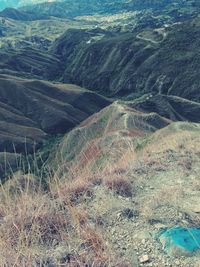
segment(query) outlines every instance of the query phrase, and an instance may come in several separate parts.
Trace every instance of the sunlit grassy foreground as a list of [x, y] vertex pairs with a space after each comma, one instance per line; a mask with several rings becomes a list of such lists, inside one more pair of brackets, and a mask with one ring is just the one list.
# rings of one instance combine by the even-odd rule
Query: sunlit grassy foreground
[[[95, 139], [97, 143], [91, 142], [89, 154], [87, 145], [71, 167], [63, 159], [55, 163], [57, 167], [56, 171], [49, 170], [45, 183], [33, 173], [29, 172], [25, 174], [19, 171], [11, 175], [10, 179], [1, 185], [0, 192], [0, 266], [4, 267], [19, 266], [78, 266], [133, 266], [131, 260], [133, 248], [137, 249], [137, 242], [134, 243], [134, 235], [138, 230], [130, 220], [123, 219], [124, 226], [133, 240], [127, 248], [127, 254], [121, 258], [121, 252], [112, 245], [119, 241], [112, 236], [111, 229], [118, 229], [119, 224], [115, 224], [115, 220], [129, 207], [137, 212], [136, 219], [141, 227], [149, 230], [154, 220], [160, 220], [169, 227], [178, 224], [188, 226], [199, 226], [198, 200], [200, 185], [200, 181], [197, 174], [199, 169], [199, 130], [196, 125], [184, 123], [176, 123], [159, 130], [149, 136], [139, 137], [138, 142], [132, 142], [135, 137], [129, 135], [125, 139], [123, 135], [117, 141], [120, 145], [121, 151], [113, 142], [109, 152], [103, 149], [99, 155], [97, 147], [99, 139]], [[107, 160], [101, 161], [102, 165], [97, 165], [98, 159], [105, 151]], [[185, 218], [180, 218], [180, 214], [184, 214]]]

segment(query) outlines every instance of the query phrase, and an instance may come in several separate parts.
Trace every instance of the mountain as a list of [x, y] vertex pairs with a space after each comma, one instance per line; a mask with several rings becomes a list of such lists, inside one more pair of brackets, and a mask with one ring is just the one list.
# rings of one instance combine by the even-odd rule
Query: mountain
[[[64, 136], [59, 145], [55, 155], [51, 155], [51, 166], [58, 167], [60, 160], [64, 161], [63, 168], [66, 168], [75, 162], [80, 168], [84, 168], [88, 163], [93, 165], [100, 164], [101, 167], [105, 165], [108, 158], [110, 163], [120, 155], [111, 153], [111, 151], [120, 149], [129, 144], [127, 139], [138, 139], [150, 135], [158, 130], [176, 122], [181, 121], [183, 122], [188, 121], [195, 123], [200, 123], [200, 104], [196, 102], [192, 102], [179, 97], [162, 95], [148, 96], [148, 95], [134, 101], [122, 102], [124, 101], [117, 101], [113, 103], [99, 112], [94, 114], [74, 129]], [[62, 168], [58, 171], [62, 173]], [[120, 139], [120, 146], [118, 143]]]
[[8, 7], [4, 9], [0, 12], [0, 17], [9, 18], [14, 20], [25, 21], [30, 21], [45, 18], [44, 16], [41, 16], [34, 13], [30, 12], [21, 11], [15, 8], [9, 7]]
[[[54, 41], [49, 41], [49, 34], [47, 31], [47, 38], [32, 36], [32, 39], [24, 37], [24, 41], [16, 43], [17, 48], [6, 48], [1, 50], [0, 55], [1, 59], [0, 68], [1, 73], [13, 74], [28, 77], [61, 81], [68, 83], [73, 83], [92, 90], [107, 96], [134, 98], [146, 93], [174, 95], [194, 101], [199, 101], [199, 61], [198, 57], [199, 37], [198, 39], [200, 21], [198, 17], [184, 22], [156, 27], [155, 25], [139, 27], [132, 32], [122, 31], [118, 32], [114, 30], [98, 28], [92, 29], [70, 29]], [[43, 22], [32, 25], [46, 25], [52, 21]], [[55, 32], [60, 25], [64, 25], [65, 21], [61, 23], [56, 24]], [[44, 51], [41, 47], [48, 49]]]
[[34, 9], [32, 6], [26, 6], [21, 9], [24, 11], [28, 11], [28, 12], [32, 11], [36, 13], [45, 16], [51, 16], [67, 18], [74, 18], [78, 16], [83, 16], [101, 14], [115, 14], [123, 12], [137, 11], [154, 10], [159, 15], [159, 11], [165, 9], [171, 10], [173, 12], [178, 9], [181, 11], [181, 7], [186, 7], [187, 11], [184, 12], [189, 12], [190, 9], [194, 11], [198, 7], [199, 9], [199, 3], [195, 0], [190, 1], [182, 0], [159, 0], [161, 1], [153, 0], [146, 0], [141, 2], [140, 0], [133, 0], [129, 1], [123, 0], [111, 0], [113, 1], [105, 0], [102, 1], [98, 0], [77, 1], [75, 2], [72, 0], [65, 0], [63, 1], [58, 1], [47, 3], [47, 2], [36, 5], [34, 5]]
[[97, 0], [78, 1], [66, 0], [13, 0], [0, 0], [0, 10], [6, 8], [20, 8], [21, 11], [34, 14], [34, 16], [39, 17], [48, 17], [50, 16], [66, 18], [73, 18], [78, 16], [82, 16], [100, 14], [115, 14], [123, 12], [137, 11], [152, 10], [159, 12], [160, 10], [167, 9], [171, 10], [172, 13], [177, 9], [181, 10], [181, 7], [187, 7], [187, 13], [191, 9], [199, 8], [199, 3], [195, 0], [188, 1], [184, 0], [162, 0], [158, 1], [146, 0], [141, 2], [140, 0], [133, 0], [129, 1], [123, 0], [111, 0], [113, 1], [105, 0], [101, 1]]
[[[27, 80], [5, 75], [0, 75], [0, 134], [1, 138], [0, 145], [0, 154], [2, 159], [5, 151], [13, 154], [9, 154], [10, 159], [21, 153], [33, 153], [36, 148], [41, 145], [48, 136], [66, 133], [68, 131], [92, 114], [98, 111], [110, 103], [109, 101], [98, 95], [73, 85], [65, 85], [57, 83], [52, 83], [36, 80]], [[2, 176], [2, 170], [5, 164], [1, 161], [0, 172]], [[11, 167], [15, 167], [11, 164], [10, 162]]]
[[35, 77], [49, 79], [56, 79], [62, 69], [59, 66], [60, 62], [57, 58], [45, 52], [35, 49], [29, 48], [23, 49], [16, 49], [18, 50], [10, 49], [0, 52], [1, 63], [0, 64], [0, 73], [11, 74], [24, 77]]
[[74, 83], [109, 96], [135, 96], [150, 92], [175, 95], [192, 100], [200, 101], [199, 88], [199, 52], [199, 28], [200, 22], [199, 17], [185, 22], [159, 28], [153, 28], [145, 27], [139, 31], [111, 34], [109, 32], [80, 30], [69, 30], [62, 36], [56, 40], [52, 47], [52, 53], [61, 59], [65, 68], [62, 81], [67, 82]]
[[[95, 165], [99, 163], [101, 168], [106, 164], [105, 160], [111, 162], [117, 159], [118, 155], [114, 155], [108, 152], [119, 149], [118, 143], [120, 139], [120, 147], [126, 146], [126, 142], [129, 137], [136, 138], [142, 137], [168, 125], [171, 121], [155, 113], [154, 114], [150, 113], [141, 112], [125, 103], [114, 102], [114, 103], [90, 117], [73, 130], [68, 133], [61, 141], [55, 155], [51, 156], [53, 159], [50, 166], [58, 167], [57, 162], [61, 160], [66, 163], [62, 165], [64, 169], [73, 162], [76, 162], [80, 169], [88, 165], [93, 164]], [[63, 171], [60, 167], [59, 172]]]

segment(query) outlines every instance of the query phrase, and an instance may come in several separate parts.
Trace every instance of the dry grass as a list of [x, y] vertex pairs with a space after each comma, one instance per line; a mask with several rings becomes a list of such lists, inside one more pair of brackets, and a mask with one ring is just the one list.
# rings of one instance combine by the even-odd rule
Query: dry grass
[[[70, 170], [68, 174], [60, 179], [55, 175], [49, 179], [49, 191], [44, 191], [40, 182], [36, 180], [34, 176], [30, 174], [24, 175], [20, 172], [0, 187], [0, 266], [4, 267], [19, 266], [29, 267], [36, 266], [46, 266], [50, 263], [55, 264], [51, 266], [70, 266], [74, 267], [91, 266], [116, 266], [120, 261], [106, 242], [103, 234], [100, 230], [101, 226], [98, 221], [91, 227], [89, 217], [83, 206], [85, 202], [93, 197], [93, 188], [96, 184], [103, 183], [100, 174], [85, 167], [81, 173], [74, 169]], [[53, 252], [58, 247], [64, 244], [68, 249], [64, 257], [55, 256]], [[123, 190], [126, 194], [129, 191], [128, 184], [122, 183]]]
[[59, 188], [58, 186], [56, 190], [51, 184], [51, 192], [52, 196], [57, 197], [64, 203], [76, 203], [88, 197], [92, 197], [92, 184], [89, 182], [84, 180], [76, 179], [71, 181], [64, 181], [63, 183], [59, 183]]
[[[104, 170], [98, 168], [98, 166], [92, 168], [101, 151], [93, 144], [91, 149], [88, 147], [81, 161], [68, 168], [66, 172], [61, 173], [51, 171], [49, 176], [48, 190], [44, 190], [41, 182], [35, 179], [34, 175], [30, 174], [17, 173], [0, 188], [0, 266], [4, 267], [19, 266], [29, 267], [36, 266], [48, 266], [48, 263], [55, 264], [51, 266], [69, 266], [74, 267], [93, 266], [97, 267], [118, 266], [129, 266], [121, 263], [121, 259], [113, 252], [112, 248], [106, 240], [102, 230], [101, 218], [91, 218], [84, 206], [92, 199], [95, 186], [100, 185], [105, 186], [115, 193], [128, 197], [132, 196], [134, 192], [133, 187], [127, 179], [125, 174], [129, 164], [135, 159], [135, 152], [133, 146], [128, 143], [119, 151], [114, 151], [119, 154], [117, 161], [113, 164], [107, 160]], [[67, 251], [63, 251], [64, 256], [55, 255], [56, 248], [64, 246]], [[59, 163], [62, 167], [65, 163], [64, 161]], [[109, 152], [113, 155], [113, 150]]]
[[[64, 241], [67, 236], [62, 234], [69, 231], [71, 223], [68, 210], [64, 210], [63, 207], [60, 207], [56, 200], [50, 199], [48, 195], [37, 193], [32, 195], [24, 193], [13, 199], [8, 196], [5, 201], [1, 202], [1, 217], [2, 219], [0, 227], [0, 234], [1, 240], [5, 245], [5, 249], [1, 250], [2, 253], [5, 252], [5, 257], [0, 262], [7, 260], [6, 252], [8, 251], [18, 254], [23, 258], [21, 254], [28, 249], [41, 246], [45, 247], [52, 246], [58, 242]], [[20, 258], [18, 263], [21, 263]]]
[[172, 150], [179, 152], [191, 151], [194, 153], [200, 153], [198, 144], [200, 140], [198, 133], [194, 131], [182, 130], [175, 131], [164, 128], [164, 129], [159, 130], [155, 133], [153, 135], [151, 141], [146, 145], [144, 150], [142, 151], [145, 153], [157, 153]]
[[184, 196], [184, 192], [182, 187], [180, 186], [174, 186], [172, 187], [168, 187], [162, 188], [157, 191], [158, 192], [154, 191], [153, 195], [148, 197], [148, 202], [144, 202], [142, 206], [140, 208], [140, 214], [146, 219], [144, 220], [150, 221], [155, 218], [156, 210], [162, 207], [175, 207], [178, 212], [181, 203], [180, 201]]
[[117, 158], [119, 159], [112, 165], [113, 170], [121, 170], [119, 169], [127, 170], [133, 162], [137, 159], [137, 155], [134, 143], [130, 140], [128, 138], [125, 143], [121, 152], [120, 154], [118, 151], [118, 155], [121, 155]]
[[[93, 219], [85, 207], [94, 199], [96, 185], [110, 190], [115, 194], [125, 197], [133, 197], [141, 184], [147, 181], [147, 176], [158, 171], [162, 171], [169, 167], [168, 163], [162, 155], [167, 155], [166, 151], [175, 150], [189, 157], [179, 158], [178, 164], [189, 172], [192, 168], [193, 164], [189, 151], [188, 142], [191, 149], [195, 148], [194, 153], [199, 153], [196, 139], [185, 134], [180, 142], [180, 134], [175, 134], [163, 139], [155, 139], [144, 147], [140, 152], [136, 152], [134, 144], [131, 139], [123, 142], [123, 146], [119, 142], [120, 150], [115, 150], [117, 146], [110, 150], [103, 170], [97, 166], [93, 167], [102, 150], [93, 143], [91, 150], [87, 148], [82, 156], [81, 161], [74, 165], [61, 175], [56, 172], [49, 175], [48, 191], [44, 189], [41, 182], [35, 179], [34, 175], [29, 174], [25, 175], [19, 173], [0, 187], [0, 267], [17, 267], [48, 266], [47, 263], [52, 261], [53, 266], [89, 267], [128, 266], [122, 263], [107, 242], [102, 229], [103, 218], [99, 214]], [[178, 207], [178, 201], [183, 197], [184, 191], [179, 186], [171, 188], [164, 188], [152, 193], [156, 193], [143, 201], [139, 212], [147, 220], [154, 218], [156, 209], [173, 204]], [[130, 172], [138, 179], [131, 182], [127, 176]], [[57, 249], [64, 246], [62, 257], [56, 253]], [[195, 223], [199, 224], [199, 217], [191, 218]], [[64, 166], [66, 162], [60, 162], [60, 166]], [[187, 145], [182, 144], [187, 140]]]
[[112, 177], [105, 177], [104, 179], [104, 183], [107, 188], [111, 190], [115, 193], [125, 197], [132, 197], [134, 193], [134, 189], [133, 186], [128, 180], [125, 176], [116, 175]]

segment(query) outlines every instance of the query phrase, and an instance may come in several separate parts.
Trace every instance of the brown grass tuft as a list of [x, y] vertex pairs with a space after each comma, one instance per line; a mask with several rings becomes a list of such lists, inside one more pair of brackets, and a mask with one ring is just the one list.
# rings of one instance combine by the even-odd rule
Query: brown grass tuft
[[59, 190], [55, 190], [53, 187], [51, 192], [53, 196], [57, 198], [59, 197], [60, 200], [65, 203], [72, 203], [70, 202], [76, 203], [84, 199], [85, 198], [92, 197], [92, 184], [88, 181], [77, 179], [78, 180], [67, 181], [62, 184], [59, 185]]
[[116, 176], [114, 177], [107, 177], [104, 179], [104, 183], [106, 187], [113, 191], [115, 193], [125, 197], [131, 197], [133, 195], [134, 191], [133, 185], [128, 181], [126, 177], [120, 176]]
[[1, 224], [0, 231], [7, 242], [9, 242], [11, 246], [22, 244], [26, 244], [27, 247], [37, 244], [41, 243], [47, 245], [52, 245], [53, 242], [63, 240], [61, 235], [62, 231], [68, 231], [70, 226], [69, 217], [69, 213], [65, 210], [60, 209], [56, 202], [52, 201], [45, 196], [37, 195], [37, 199], [33, 196], [25, 194], [18, 198], [16, 203], [9, 203], [9, 207], [5, 204], [2, 203], [8, 210], [4, 212], [3, 224]]

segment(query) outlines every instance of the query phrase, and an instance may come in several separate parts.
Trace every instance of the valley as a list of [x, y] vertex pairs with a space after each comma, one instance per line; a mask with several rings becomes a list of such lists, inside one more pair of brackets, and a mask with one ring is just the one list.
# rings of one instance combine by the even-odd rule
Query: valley
[[0, 267], [55, 267], [59, 266], [84, 267], [200, 267], [200, 179], [199, 175], [200, 153], [199, 147], [200, 135], [200, 15], [200, 3], [195, 0], [160, 0], [128, 1], [124, 0], [50, 1], [14, 1], [0, 0], [0, 205]]

